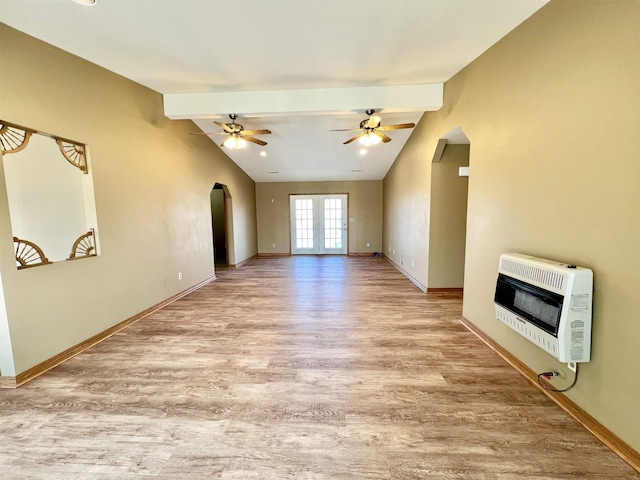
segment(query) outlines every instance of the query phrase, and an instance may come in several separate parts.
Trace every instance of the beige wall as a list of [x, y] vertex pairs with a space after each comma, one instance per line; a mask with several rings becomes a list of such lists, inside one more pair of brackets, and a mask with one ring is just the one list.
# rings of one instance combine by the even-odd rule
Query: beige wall
[[433, 132], [432, 125], [424, 120], [423, 116], [384, 179], [383, 230], [383, 252], [385, 256], [408, 275], [425, 291], [428, 287], [429, 265], [429, 229], [432, 162], [438, 139]]
[[469, 166], [469, 145], [448, 144], [445, 149], [440, 161], [431, 164], [431, 184], [429, 238], [429, 273], [428, 284], [429, 288], [462, 288], [464, 283], [464, 270], [466, 227], [468, 182], [468, 177], [460, 177], [459, 172], [460, 166]]
[[[416, 232], [411, 206], [420, 204], [429, 187], [429, 172], [424, 163], [432, 157], [438, 137], [460, 125], [471, 141], [465, 280], [464, 316], [536, 371], [567, 370], [548, 355], [494, 319], [493, 297], [498, 260], [502, 252], [521, 252], [593, 268], [595, 280], [592, 361], [582, 365], [578, 386], [565, 394], [630, 445], [640, 451], [640, 412], [636, 406], [640, 397], [640, 324], [637, 320], [640, 309], [640, 258], [638, 254], [640, 190], [637, 183], [640, 178], [640, 89], [640, 1], [554, 0], [445, 84], [445, 102], [441, 111], [425, 114], [385, 182], [385, 246], [401, 244], [403, 236], [411, 239]], [[416, 255], [424, 252], [424, 245], [409, 240], [406, 244]], [[421, 206], [418, 212], [421, 224], [427, 215]], [[427, 282], [428, 271], [419, 272]]]
[[[215, 182], [227, 185], [233, 198], [234, 264], [257, 254], [254, 182], [206, 138], [187, 135], [197, 128], [189, 121], [171, 121], [164, 117], [161, 95], [96, 66], [0, 24], [3, 66], [0, 70], [0, 119], [88, 144], [95, 191], [101, 257], [16, 271], [3, 174], [0, 174], [0, 264], [7, 322], [0, 334], [10, 337], [15, 368], [5, 360], [0, 367], [4, 376], [13, 376], [189, 287], [214, 276], [209, 193]], [[178, 281], [178, 272], [183, 272], [183, 281]]]
[[257, 218], [258, 224], [258, 250], [260, 254], [290, 254], [290, 233], [289, 194], [348, 194], [349, 209], [348, 248], [350, 254], [361, 253], [371, 253], [381, 250], [382, 228], [382, 181], [352, 181], [348, 182], [311, 182], [289, 183], [256, 183]]

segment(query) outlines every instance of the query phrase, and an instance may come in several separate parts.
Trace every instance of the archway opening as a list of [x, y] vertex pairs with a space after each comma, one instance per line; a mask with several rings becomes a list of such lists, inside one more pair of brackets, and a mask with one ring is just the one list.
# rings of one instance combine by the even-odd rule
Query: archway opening
[[428, 291], [462, 291], [464, 286], [464, 273], [466, 242], [466, 232], [470, 141], [460, 127], [456, 127], [440, 139], [432, 162], [430, 210], [429, 245], [429, 264]]
[[211, 213], [211, 221], [213, 236], [213, 250], [215, 267], [229, 267], [229, 254], [228, 231], [227, 225], [228, 223], [227, 212], [229, 195], [227, 186], [216, 182], [210, 193]]

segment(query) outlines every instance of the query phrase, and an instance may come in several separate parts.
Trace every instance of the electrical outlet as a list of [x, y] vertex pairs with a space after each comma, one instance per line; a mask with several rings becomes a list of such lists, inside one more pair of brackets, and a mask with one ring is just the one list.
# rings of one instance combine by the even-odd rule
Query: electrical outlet
[[272, 243], [272, 248], [275, 248], [276, 247], [276, 243]]
[[577, 363], [573, 362], [569, 362], [567, 365], [568, 369], [574, 372], [578, 371], [577, 370]]
[[370, 247], [370, 243], [368, 241], [366, 244], [367, 247]]
[[162, 278], [164, 279], [161, 279], [161, 285], [162, 287], [166, 287], [167, 286], [167, 282], [166, 278]]
[[178, 280], [182, 280], [183, 279], [183, 275], [182, 272], [179, 272], [178, 275]]

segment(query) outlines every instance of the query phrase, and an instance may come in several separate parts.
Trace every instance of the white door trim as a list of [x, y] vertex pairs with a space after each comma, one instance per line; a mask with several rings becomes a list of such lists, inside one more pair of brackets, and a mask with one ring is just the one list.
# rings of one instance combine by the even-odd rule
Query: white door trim
[[[290, 195], [290, 220], [291, 254], [348, 254], [348, 194], [328, 194], [298, 195]], [[337, 204], [331, 200], [340, 200]]]

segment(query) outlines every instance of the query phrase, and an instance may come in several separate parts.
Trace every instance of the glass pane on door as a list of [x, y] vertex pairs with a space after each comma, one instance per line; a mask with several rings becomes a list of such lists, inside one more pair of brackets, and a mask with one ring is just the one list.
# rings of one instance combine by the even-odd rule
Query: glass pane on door
[[295, 219], [296, 223], [295, 230], [295, 245], [296, 249], [314, 249], [314, 230], [313, 207], [313, 199], [309, 198], [304, 199], [295, 199], [294, 207], [295, 211]]
[[338, 198], [324, 198], [324, 245], [325, 249], [342, 249], [342, 233], [343, 229], [342, 208], [342, 199]]

